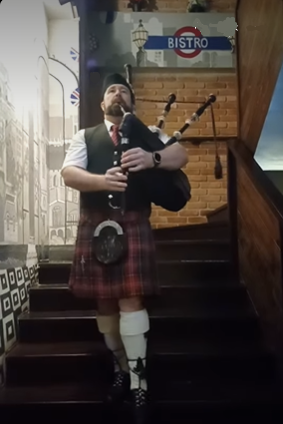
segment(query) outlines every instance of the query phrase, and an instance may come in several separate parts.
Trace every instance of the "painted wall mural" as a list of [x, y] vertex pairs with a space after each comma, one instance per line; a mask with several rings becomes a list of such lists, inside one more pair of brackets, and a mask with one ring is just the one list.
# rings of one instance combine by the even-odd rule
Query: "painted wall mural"
[[10, 0], [1, 4], [0, 23], [0, 385], [3, 378], [4, 353], [15, 343], [17, 336], [17, 319], [20, 313], [28, 308], [29, 287], [37, 282], [38, 259], [35, 245], [48, 243], [48, 181], [47, 152], [49, 137], [49, 79], [47, 46], [48, 42], [48, 26], [42, 2]]
[[[48, 41], [47, 23], [43, 7], [38, 2], [38, 8], [33, 8], [33, 17], [29, 16], [26, 5], [21, 7], [16, 0], [1, 5], [0, 28], [5, 31], [5, 37], [0, 37], [0, 244], [39, 244], [48, 242], [47, 219], [47, 198], [48, 194], [47, 177], [47, 159], [46, 155], [49, 137], [49, 80], [47, 63], [48, 59], [46, 48]], [[15, 38], [15, 33], [10, 24], [11, 20], [15, 20], [14, 8], [17, 7], [18, 30], [19, 36]]]
[[45, 35], [29, 33], [21, 49], [29, 52], [29, 60], [22, 60], [27, 66], [15, 67], [15, 60], [9, 52], [16, 50], [16, 39], [11, 36], [9, 46], [4, 40], [0, 41], [0, 244], [30, 244], [40, 245], [42, 252], [48, 244], [73, 244], [76, 236], [79, 205], [78, 192], [65, 187], [60, 172], [64, 157], [73, 136], [78, 130], [79, 100], [78, 76], [79, 72], [79, 32], [77, 20], [66, 21], [62, 20], [50, 21], [48, 25], [43, 14], [45, 25]]
[[60, 170], [62, 166], [65, 154], [71, 142], [73, 136], [78, 130], [79, 103], [80, 99], [79, 88], [79, 24], [78, 20], [55, 20], [49, 22], [49, 67], [50, 73], [58, 79], [50, 77], [49, 108], [49, 126], [50, 132], [48, 152], [49, 166], [49, 245], [74, 244], [77, 231], [77, 224], [79, 216], [79, 192], [66, 187], [60, 174]]
[[94, 67], [99, 67], [122, 68], [126, 62], [135, 67], [158, 67], [181, 68], [235, 68], [235, 55], [231, 54], [232, 47], [230, 39], [235, 36], [237, 25], [233, 14], [215, 13], [163, 13], [153, 14], [145, 12], [135, 12], [131, 13], [115, 12], [111, 16], [106, 12], [97, 13], [93, 12], [88, 14], [88, 23], [91, 33], [91, 38], [87, 47], [89, 51], [86, 57], [92, 57]]

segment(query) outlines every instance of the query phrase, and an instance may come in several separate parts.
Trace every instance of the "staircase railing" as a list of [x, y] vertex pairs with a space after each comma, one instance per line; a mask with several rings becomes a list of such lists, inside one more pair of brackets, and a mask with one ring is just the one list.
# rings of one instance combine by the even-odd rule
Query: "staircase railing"
[[241, 140], [236, 140], [228, 143], [228, 196], [229, 214], [231, 226], [232, 252], [235, 266], [240, 278], [247, 288], [259, 317], [264, 336], [268, 345], [279, 357], [283, 357], [283, 303], [282, 299], [283, 267], [283, 196], [270, 180], [254, 159], [252, 154]]

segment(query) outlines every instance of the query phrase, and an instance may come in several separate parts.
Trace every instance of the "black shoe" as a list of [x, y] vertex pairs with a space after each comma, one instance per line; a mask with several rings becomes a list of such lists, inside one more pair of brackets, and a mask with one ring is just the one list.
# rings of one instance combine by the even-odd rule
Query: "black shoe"
[[132, 394], [133, 413], [134, 415], [134, 424], [147, 424], [148, 420], [148, 400], [147, 391], [144, 390], [140, 388], [136, 389], [131, 390]]
[[125, 399], [129, 392], [130, 388], [130, 374], [124, 371], [120, 371], [115, 373], [115, 375], [114, 380], [110, 389], [107, 396], [107, 403], [114, 403], [121, 402]]

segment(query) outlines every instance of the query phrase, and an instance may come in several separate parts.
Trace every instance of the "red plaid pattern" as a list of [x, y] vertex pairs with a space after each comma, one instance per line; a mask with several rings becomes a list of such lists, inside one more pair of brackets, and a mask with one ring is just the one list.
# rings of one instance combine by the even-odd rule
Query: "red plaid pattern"
[[121, 264], [103, 265], [97, 261], [93, 252], [92, 243], [93, 234], [96, 227], [99, 223], [105, 220], [104, 215], [97, 213], [82, 213], [79, 224], [74, 257], [69, 280], [69, 285], [74, 294], [78, 297], [100, 299], [118, 299], [127, 298], [135, 296], [149, 296], [159, 294], [159, 288], [157, 276], [157, 269], [155, 255], [155, 244], [148, 216], [144, 213], [132, 212], [126, 212], [123, 218], [119, 217], [119, 212], [113, 211], [109, 217], [120, 223], [127, 235], [128, 239], [128, 254]]

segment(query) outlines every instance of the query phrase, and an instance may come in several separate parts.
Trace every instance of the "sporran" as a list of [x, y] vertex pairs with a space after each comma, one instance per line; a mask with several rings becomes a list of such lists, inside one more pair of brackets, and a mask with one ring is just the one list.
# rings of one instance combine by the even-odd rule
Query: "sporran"
[[118, 262], [126, 256], [127, 250], [127, 237], [120, 224], [115, 221], [109, 219], [100, 223], [96, 228], [94, 232], [93, 239], [94, 246], [93, 246], [96, 259], [100, 262], [106, 265], [113, 264]]

